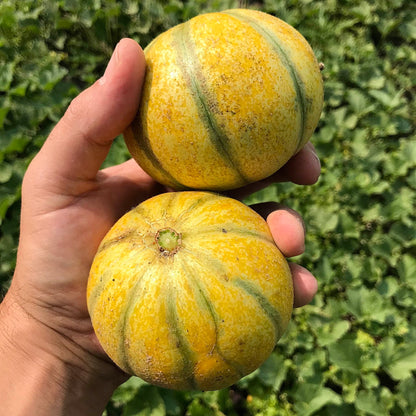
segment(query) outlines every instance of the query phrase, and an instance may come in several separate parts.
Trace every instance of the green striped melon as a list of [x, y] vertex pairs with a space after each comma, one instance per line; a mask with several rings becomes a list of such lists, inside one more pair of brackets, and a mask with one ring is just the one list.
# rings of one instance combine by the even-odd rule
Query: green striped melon
[[227, 387], [254, 370], [264, 362], [287, 327], [292, 312], [293, 292], [291, 275], [287, 262], [276, 246], [264, 219], [244, 204], [233, 199], [203, 191], [184, 191], [162, 194], [145, 201], [123, 216], [113, 227], [102, 241], [92, 265], [88, 282], [87, 295], [88, 308], [97, 337], [110, 358], [123, 370], [161, 387], [176, 389], [216, 390]]
[[134, 121], [124, 134], [129, 151], [143, 169], [159, 182], [174, 189], [228, 190], [260, 180], [274, 173], [307, 143], [318, 123], [323, 105], [323, 83], [318, 63], [310, 46], [298, 31], [280, 19], [259, 11], [240, 9], [234, 9], [221, 12], [200, 15], [161, 34], [145, 49], [147, 69], [139, 111]]

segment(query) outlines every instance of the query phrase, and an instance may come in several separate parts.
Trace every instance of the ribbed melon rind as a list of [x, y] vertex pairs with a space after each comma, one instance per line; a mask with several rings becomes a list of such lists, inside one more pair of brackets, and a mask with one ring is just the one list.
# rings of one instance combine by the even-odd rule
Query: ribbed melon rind
[[[261, 365], [267, 358], [288, 325], [293, 305], [293, 289], [290, 271], [286, 261], [274, 244], [266, 222], [257, 214], [242, 203], [229, 198], [205, 192], [179, 192], [159, 195], [143, 203], [122, 217], [113, 227], [101, 243], [91, 268], [87, 291], [88, 308], [97, 337], [110, 358], [126, 372], [137, 375], [149, 382], [163, 387], [182, 390], [188, 389], [213, 390], [229, 386]], [[180, 249], [171, 257], [160, 252], [154, 238], [157, 231], [166, 227], [176, 230], [182, 237]]]
[[235, 188], [263, 179], [274, 173], [307, 143], [318, 123], [323, 103], [323, 84], [318, 63], [310, 46], [300, 33], [283, 21], [265, 13], [252, 10], [234, 9], [223, 12], [203, 14], [175, 27], [160, 35], [145, 49], [147, 70], [139, 113], [125, 134], [127, 148], [143, 169], [159, 182], [175, 189], [193, 188], [211, 190], [223, 190]]

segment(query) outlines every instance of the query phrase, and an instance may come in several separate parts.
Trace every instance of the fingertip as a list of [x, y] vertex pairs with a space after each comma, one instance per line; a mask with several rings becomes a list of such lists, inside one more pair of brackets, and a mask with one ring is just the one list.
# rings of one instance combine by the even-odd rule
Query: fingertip
[[144, 63], [145, 59], [143, 50], [138, 43], [134, 40], [130, 38], [123, 38], [115, 45], [113, 52], [103, 75], [99, 80], [101, 84], [105, 84], [106, 79], [117, 74], [117, 67], [124, 63], [125, 60], [131, 58], [138, 61], [140, 65]]
[[311, 302], [313, 298], [317, 292], [318, 288], [318, 284], [317, 280], [308, 270], [303, 267], [299, 265], [294, 263], [290, 263], [289, 266], [291, 270], [292, 274], [294, 289], [294, 306], [295, 308], [303, 306]]
[[308, 172], [309, 172], [308, 180], [307, 184], [312, 185], [316, 183], [319, 179], [321, 171], [321, 162], [319, 157], [314, 146], [311, 142], [308, 142], [302, 150], [307, 155], [303, 156], [308, 160], [309, 164]]
[[296, 211], [287, 208], [276, 210], [270, 213], [267, 218], [267, 222], [276, 244], [282, 253], [287, 257], [291, 257], [299, 255], [303, 253], [305, 249], [305, 228], [302, 219]]
[[[118, 104], [118, 108], [122, 109], [124, 114], [122, 118], [126, 127], [129, 124], [135, 115], [137, 111], [140, 99], [141, 91], [144, 81], [146, 65], [145, 64], [145, 58], [143, 50], [137, 42], [130, 38], [124, 38], [119, 41], [114, 51], [113, 55], [102, 78], [100, 80], [105, 89], [107, 90], [105, 94], [112, 98]], [[122, 131], [117, 131], [118, 135]]]
[[278, 172], [285, 180], [301, 185], [313, 185], [318, 181], [321, 171], [321, 162], [312, 143], [308, 142], [305, 146], [284, 165]]

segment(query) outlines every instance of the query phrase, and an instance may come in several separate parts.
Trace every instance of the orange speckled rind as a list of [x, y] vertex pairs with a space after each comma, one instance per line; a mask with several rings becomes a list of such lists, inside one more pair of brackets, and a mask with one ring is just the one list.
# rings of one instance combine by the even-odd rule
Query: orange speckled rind
[[[287, 326], [292, 312], [293, 290], [290, 271], [286, 261], [274, 244], [266, 222], [256, 213], [239, 201], [210, 193], [193, 191], [162, 194], [144, 202], [121, 218], [108, 233], [102, 242], [92, 265], [87, 290], [88, 307], [97, 337], [110, 358], [126, 372], [137, 375], [149, 382], [162, 387], [182, 390], [187, 389], [214, 390], [227, 387], [254, 370], [264, 362]], [[168, 227], [182, 234], [182, 246], [172, 257], [166, 256], [159, 251], [154, 235], [158, 230]]]
[[319, 120], [323, 102], [323, 85], [318, 63], [309, 44], [294, 28], [279, 19], [262, 12], [240, 9], [200, 15], [159, 35], [146, 49], [147, 71], [139, 113], [125, 135], [126, 143], [131, 154], [146, 171], [159, 182], [177, 189], [192, 188], [214, 190], [232, 189], [264, 178], [275, 172], [309, 140]]

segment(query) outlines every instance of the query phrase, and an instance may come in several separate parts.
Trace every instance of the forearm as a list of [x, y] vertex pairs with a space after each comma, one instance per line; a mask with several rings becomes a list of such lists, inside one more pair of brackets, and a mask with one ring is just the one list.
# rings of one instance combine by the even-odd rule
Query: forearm
[[69, 352], [67, 348], [56, 345], [60, 342], [50, 330], [34, 323], [25, 316], [24, 310], [12, 305], [5, 299], [0, 306], [0, 389], [2, 396], [0, 403], [0, 414], [18, 416], [32, 414], [39, 416], [66, 416], [101, 415], [117, 383], [109, 382], [98, 377], [88, 369], [91, 360], [94, 361], [94, 357], [83, 356], [80, 351]]

